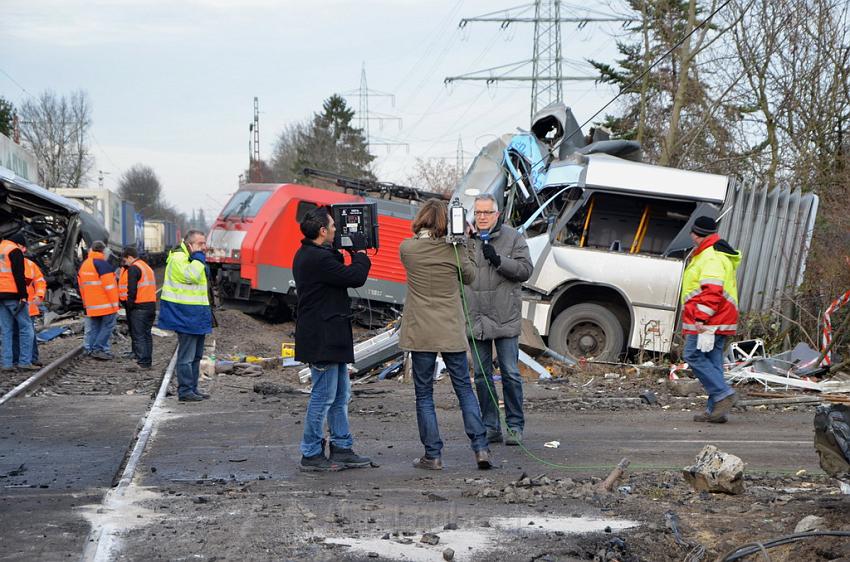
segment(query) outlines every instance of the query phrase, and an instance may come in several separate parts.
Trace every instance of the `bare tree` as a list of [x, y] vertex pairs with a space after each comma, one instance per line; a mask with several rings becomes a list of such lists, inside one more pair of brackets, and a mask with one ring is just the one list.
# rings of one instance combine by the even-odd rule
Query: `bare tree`
[[50, 91], [43, 92], [37, 99], [25, 101], [20, 107], [19, 114], [21, 134], [25, 142], [35, 154], [42, 181], [48, 187], [62, 187], [79, 188], [86, 179], [93, 162], [87, 143], [87, 135], [91, 122], [91, 109], [88, 95], [81, 90], [72, 93], [68, 96], [60, 96]]
[[135, 164], [121, 176], [119, 180], [118, 195], [124, 199], [133, 202], [136, 211], [148, 218], [153, 218], [155, 214], [161, 212], [164, 206], [162, 199], [162, 186], [154, 170], [149, 166], [141, 164]]
[[412, 171], [407, 178], [407, 183], [413, 187], [426, 191], [434, 193], [451, 194], [462, 176], [463, 171], [459, 170], [457, 166], [443, 159], [435, 159], [429, 160], [417, 158]]
[[285, 126], [278, 135], [269, 164], [270, 181], [279, 182], [291, 182], [295, 180], [295, 170], [298, 153], [299, 139], [306, 133], [307, 125], [303, 123], [292, 123]]

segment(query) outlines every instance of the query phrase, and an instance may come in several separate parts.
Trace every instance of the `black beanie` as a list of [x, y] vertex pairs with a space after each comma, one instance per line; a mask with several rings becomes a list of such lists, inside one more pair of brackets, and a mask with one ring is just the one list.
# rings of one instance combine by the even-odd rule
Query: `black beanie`
[[24, 236], [21, 232], [16, 232], [10, 236], [6, 239], [12, 242], [21, 246], [27, 246], [26, 240]]
[[699, 216], [694, 222], [691, 231], [699, 236], [707, 236], [717, 232], [717, 224], [715, 220], [707, 216]]

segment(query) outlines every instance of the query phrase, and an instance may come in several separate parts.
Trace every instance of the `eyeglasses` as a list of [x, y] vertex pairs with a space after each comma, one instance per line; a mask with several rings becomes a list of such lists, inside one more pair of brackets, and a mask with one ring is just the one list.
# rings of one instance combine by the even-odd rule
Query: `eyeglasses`
[[479, 211], [477, 210], [473, 212], [475, 216], [487, 215], [491, 215], [496, 213], [499, 211], [492, 211], [494, 210], [486, 211]]

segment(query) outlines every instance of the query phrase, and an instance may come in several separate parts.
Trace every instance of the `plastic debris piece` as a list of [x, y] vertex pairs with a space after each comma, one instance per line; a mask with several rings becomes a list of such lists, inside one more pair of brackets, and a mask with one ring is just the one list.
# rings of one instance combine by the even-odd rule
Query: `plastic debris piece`
[[544, 443], [544, 447], [549, 448], [559, 448], [561, 442], [557, 441], [551, 441], [549, 442]]

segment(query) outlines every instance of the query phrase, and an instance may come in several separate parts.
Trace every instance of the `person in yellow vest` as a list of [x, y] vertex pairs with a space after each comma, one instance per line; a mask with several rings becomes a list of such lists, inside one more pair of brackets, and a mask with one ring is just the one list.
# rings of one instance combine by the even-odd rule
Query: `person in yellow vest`
[[124, 247], [122, 259], [123, 268], [119, 280], [119, 297], [125, 308], [131, 337], [133, 355], [139, 366], [144, 369], [151, 368], [153, 343], [151, 331], [153, 326], [156, 314], [156, 283], [153, 270], [147, 263], [138, 257], [138, 250], [133, 246]]
[[0, 332], [2, 332], [2, 356], [0, 356], [0, 371], [10, 371], [14, 370], [14, 353], [13, 332], [17, 331], [19, 339], [19, 357], [18, 368], [25, 370], [38, 370], [32, 363], [33, 326], [30, 320], [26, 301], [27, 295], [23, 249], [26, 245], [26, 240], [19, 231], [0, 241]]
[[[39, 360], [38, 345], [35, 329], [35, 318], [41, 314], [40, 306], [43, 302], [46, 294], [47, 283], [41, 270], [35, 262], [25, 257], [25, 277], [27, 285], [27, 297], [29, 320], [33, 325], [32, 354], [32, 364], [36, 366], [42, 366]], [[20, 348], [19, 339], [17, 331], [13, 334], [15, 342], [13, 348], [14, 362], [18, 364]]]
[[178, 344], [175, 371], [178, 381], [178, 400], [182, 402], [195, 402], [210, 398], [208, 394], [201, 392], [198, 387], [200, 361], [203, 355], [205, 336], [212, 331], [213, 320], [208, 289], [208, 281], [205, 258], [206, 242], [205, 234], [197, 230], [188, 230], [179, 248], [172, 251], [168, 256], [161, 293], [158, 327], [176, 332], [178, 337]]
[[738, 318], [738, 302], [736, 272], [742, 258], [741, 252], [734, 249], [718, 235], [717, 221], [705, 215], [695, 218], [690, 234], [694, 247], [682, 277], [682, 329], [685, 340], [683, 357], [706, 390], [708, 398], [705, 412], [694, 416], [694, 422], [725, 423], [729, 413], [737, 401], [737, 395], [725, 380], [723, 365], [723, 352], [726, 338], [736, 334]]
[[119, 307], [119, 297], [115, 269], [106, 259], [104, 253], [106, 246], [103, 241], [94, 241], [87, 257], [80, 267], [77, 280], [86, 316], [85, 321], [84, 354], [100, 360], [109, 360], [113, 358], [110, 348], [110, 342]]

